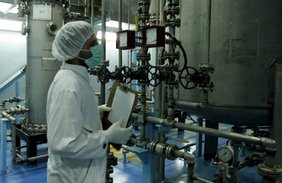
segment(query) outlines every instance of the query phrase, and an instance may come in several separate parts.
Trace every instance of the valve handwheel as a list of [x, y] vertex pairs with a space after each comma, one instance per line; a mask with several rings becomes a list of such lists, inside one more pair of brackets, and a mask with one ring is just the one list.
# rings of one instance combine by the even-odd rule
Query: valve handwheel
[[181, 85], [186, 89], [192, 89], [196, 87], [198, 83], [197, 84], [198, 72], [195, 68], [189, 66], [185, 68], [180, 74], [179, 80]]
[[132, 79], [131, 78], [132, 72], [130, 67], [126, 66], [124, 66], [123, 68], [122, 66], [121, 72], [121, 76], [122, 74], [123, 78], [122, 82], [128, 84], [130, 83]]
[[111, 74], [109, 70], [106, 68], [102, 68], [99, 72], [98, 77], [99, 81], [104, 84], [108, 83], [110, 78], [110, 74]]
[[161, 72], [159, 68], [153, 66], [149, 68], [148, 79], [150, 86], [158, 86], [161, 81]]

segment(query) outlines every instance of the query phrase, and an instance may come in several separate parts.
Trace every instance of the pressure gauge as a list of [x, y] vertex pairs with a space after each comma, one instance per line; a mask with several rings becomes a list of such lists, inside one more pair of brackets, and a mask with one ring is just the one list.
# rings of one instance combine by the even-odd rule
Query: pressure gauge
[[123, 31], [117, 32], [117, 36], [116, 47], [118, 49], [131, 49], [135, 48], [135, 31], [130, 30], [127, 30]]
[[161, 26], [150, 26], [148, 27], [144, 27], [143, 30], [142, 34], [143, 42], [143, 46], [146, 47], [163, 47], [165, 44], [165, 27]]
[[217, 156], [219, 160], [219, 161], [227, 163], [228, 162], [232, 160], [234, 155], [234, 151], [232, 147], [230, 146], [225, 145], [221, 147], [217, 150]]
[[151, 29], [147, 29], [146, 34], [146, 39], [147, 37], [146, 44], [149, 45], [156, 45], [157, 43], [157, 29], [153, 28], [149, 28]]

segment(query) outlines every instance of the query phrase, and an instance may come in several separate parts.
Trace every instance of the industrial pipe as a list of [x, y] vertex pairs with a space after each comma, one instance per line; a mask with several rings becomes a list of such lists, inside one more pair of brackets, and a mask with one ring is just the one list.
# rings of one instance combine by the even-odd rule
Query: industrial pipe
[[[176, 121], [169, 122], [165, 119], [158, 118], [156, 117], [148, 116], [145, 118], [147, 122], [150, 122], [156, 124], [167, 126], [174, 128], [177, 128], [205, 134], [212, 136], [221, 137], [229, 139], [241, 141], [264, 146], [265, 147], [267, 147], [271, 149], [276, 149], [276, 141], [272, 139], [263, 137], [259, 138], [260, 137], [254, 137], [246, 135], [236, 133], [217, 130], [215, 129], [198, 126], [193, 125], [189, 124], [180, 123]], [[136, 113], [131, 116], [136, 116]]]
[[[102, 61], [105, 61], [106, 59], [106, 41], [105, 37], [106, 29], [106, 13], [107, 1], [105, 0], [103, 1], [102, 2], [102, 44], [104, 49], [103, 49], [104, 51]], [[105, 83], [101, 82], [100, 88], [101, 92], [99, 104], [101, 105], [105, 103], [105, 98], [106, 88]]]
[[[122, 29], [122, 0], [118, 0], [118, 28], [120, 32]], [[118, 51], [118, 59], [119, 57], [118, 62], [118, 66], [121, 67], [122, 67], [122, 51], [120, 48]]]
[[8, 114], [6, 111], [2, 111], [4, 112], [1, 112], [1, 114], [3, 117], [8, 119], [9, 121], [14, 122], [16, 121], [16, 117], [15, 119], [12, 115]]
[[48, 158], [48, 154], [45, 154], [32, 157], [26, 158], [25, 158], [18, 153], [16, 153], [16, 155], [19, 159], [20, 157], [20, 160], [16, 160], [16, 163], [22, 163], [29, 162], [37, 160], [44, 158]]

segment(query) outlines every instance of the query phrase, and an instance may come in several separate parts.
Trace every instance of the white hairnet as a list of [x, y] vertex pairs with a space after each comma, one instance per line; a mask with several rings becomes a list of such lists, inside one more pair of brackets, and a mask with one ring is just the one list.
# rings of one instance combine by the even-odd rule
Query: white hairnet
[[70, 22], [64, 25], [57, 33], [53, 42], [52, 47], [52, 54], [57, 60], [62, 61], [66, 61], [73, 58], [77, 57], [84, 44], [90, 37], [90, 36], [94, 34], [94, 30], [89, 23], [88, 23], [84, 21], [77, 21], [73, 22]]

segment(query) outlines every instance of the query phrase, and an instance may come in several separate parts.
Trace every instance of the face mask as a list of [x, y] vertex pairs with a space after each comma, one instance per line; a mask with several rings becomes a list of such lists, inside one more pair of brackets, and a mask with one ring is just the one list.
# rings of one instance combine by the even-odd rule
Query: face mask
[[103, 45], [97, 45], [95, 46], [90, 48], [92, 55], [93, 56], [85, 60], [85, 62], [88, 66], [89, 68], [93, 68], [97, 66], [100, 62], [101, 63], [103, 55], [104, 49], [103, 50]]

